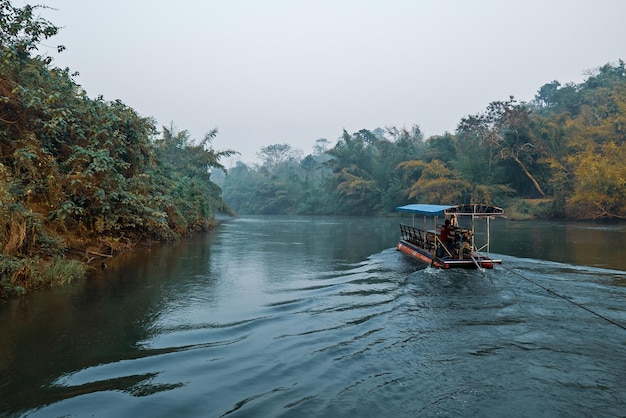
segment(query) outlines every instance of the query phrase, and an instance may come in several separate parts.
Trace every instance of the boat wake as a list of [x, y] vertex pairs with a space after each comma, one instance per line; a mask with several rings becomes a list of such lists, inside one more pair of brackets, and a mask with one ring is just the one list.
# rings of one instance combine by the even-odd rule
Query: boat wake
[[328, 271], [295, 272], [278, 287], [274, 278], [223, 277], [202, 288], [209, 278], [200, 274], [189, 278], [187, 291], [165, 298], [152, 317], [145, 338], [116, 358], [59, 376], [48, 389], [53, 400], [48, 406], [28, 411], [29, 416], [65, 415], [69, 411], [96, 411], [103, 416], [141, 414], [293, 416], [332, 416], [501, 415], [540, 416], [565, 414], [618, 415], [623, 411], [626, 388], [621, 366], [626, 363], [626, 334], [519, 277], [518, 273], [626, 324], [626, 287], [614, 284], [619, 272], [502, 256], [504, 263], [483, 275], [475, 270], [442, 270], [413, 264], [391, 247], [358, 263], [346, 264]]

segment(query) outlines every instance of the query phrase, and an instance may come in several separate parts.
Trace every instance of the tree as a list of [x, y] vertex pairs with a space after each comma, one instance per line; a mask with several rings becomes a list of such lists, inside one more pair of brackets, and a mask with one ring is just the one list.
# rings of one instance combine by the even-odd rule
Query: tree
[[163, 134], [161, 138], [154, 141], [159, 158], [163, 161], [171, 165], [177, 173], [181, 173], [190, 177], [198, 177], [208, 182], [210, 179], [211, 168], [216, 168], [226, 172], [225, 168], [219, 161], [223, 158], [227, 158], [238, 153], [231, 149], [219, 151], [214, 150], [211, 144], [213, 139], [217, 136], [218, 130], [214, 129], [205, 134], [203, 140], [199, 141], [192, 140], [187, 130], [177, 132], [172, 124], [169, 128], [163, 126]]
[[54, 68], [49, 57], [33, 56], [41, 41], [57, 33], [58, 28], [46, 21], [34, 16], [35, 7], [14, 8], [8, 0], [0, 0], [0, 264], [0, 294], [33, 288], [54, 281], [60, 266], [70, 266], [74, 273], [62, 275], [67, 278], [82, 274], [86, 268], [72, 257], [87, 263], [104, 254], [109, 255], [131, 247], [138, 241], [149, 239], [171, 239], [196, 229], [211, 226], [216, 212], [229, 210], [220, 197], [220, 190], [210, 179], [210, 167], [224, 168], [219, 162], [220, 157], [231, 155], [232, 151], [217, 152], [210, 147], [210, 141], [217, 132], [212, 130], [200, 143], [191, 142], [187, 136], [167, 132], [162, 140], [152, 141], [156, 131], [153, 119], [142, 117], [119, 100], [108, 102], [101, 97], [91, 100], [73, 78], [68, 69]]
[[156, 157], [162, 166], [157, 172], [160, 176], [167, 195], [164, 202], [164, 208], [167, 214], [170, 227], [178, 233], [183, 234], [190, 229], [205, 229], [209, 221], [214, 214], [219, 212], [230, 213], [231, 211], [222, 199], [221, 194], [221, 189], [211, 181], [211, 172], [213, 167], [225, 171], [225, 167], [218, 160], [236, 153], [232, 150], [215, 151], [211, 145], [212, 140], [217, 134], [216, 128], [207, 133], [202, 141], [193, 141], [186, 130], [177, 132], [172, 124], [169, 128], [163, 127], [162, 137], [154, 141]]
[[485, 113], [462, 119], [458, 130], [467, 135], [477, 136], [482, 142], [488, 144], [490, 152], [490, 162], [492, 158], [491, 154], [493, 150], [498, 151], [501, 160], [512, 159], [532, 183], [536, 191], [542, 196], [546, 195], [536, 176], [532, 172], [532, 165], [538, 161], [537, 154], [542, 150], [535, 145], [530, 118], [530, 110], [525, 104], [520, 104], [511, 96], [507, 102], [496, 101], [489, 104]]
[[223, 198], [235, 212], [243, 214], [255, 213], [256, 194], [258, 193], [260, 179], [256, 171], [252, 170], [245, 164], [238, 161], [234, 168], [229, 169], [224, 181], [223, 190]]
[[314, 150], [314, 155], [320, 155], [324, 154], [327, 150], [329, 146], [330, 142], [328, 139], [322, 138], [320, 138], [315, 141]]
[[400, 129], [393, 127], [386, 127], [386, 133], [395, 145], [397, 155], [396, 162], [423, 158], [426, 151], [426, 145], [422, 131], [418, 125], [414, 125], [409, 129], [404, 128]]
[[291, 147], [291, 145], [283, 143], [285, 144], [275, 144], [267, 146], [261, 148], [261, 151], [257, 155], [262, 161], [262, 168], [270, 175], [275, 174], [280, 165], [288, 160], [297, 156], [298, 152]]
[[[46, 6], [35, 6], [27, 5], [22, 8], [14, 7], [9, 0], [0, 0], [0, 38], [2, 41], [2, 48], [13, 50], [17, 58], [22, 60], [30, 58], [31, 51], [37, 49], [41, 41], [55, 36], [58, 32], [59, 28], [48, 21], [39, 17], [35, 18], [34, 11]], [[58, 45], [57, 50], [61, 51], [65, 48]], [[51, 63], [47, 59], [45, 63]]]
[[626, 142], [618, 145], [612, 141], [599, 147], [590, 147], [581, 154], [577, 162], [574, 192], [572, 199], [571, 210], [576, 217], [591, 218], [617, 218], [626, 219], [626, 164]]
[[428, 161], [438, 160], [443, 161], [452, 161], [456, 159], [459, 152], [459, 146], [457, 140], [453, 135], [447, 133], [441, 136], [432, 136], [427, 141], [427, 146], [426, 157]]
[[374, 150], [379, 141], [370, 131], [362, 130], [350, 136], [344, 129], [342, 137], [333, 148], [326, 152], [331, 158], [324, 163], [332, 172], [332, 177], [327, 183], [330, 192], [337, 197], [337, 201], [346, 213], [353, 214], [366, 214], [380, 203], [380, 190], [372, 174], [376, 164], [374, 160], [376, 155]]
[[409, 191], [409, 198], [414, 198], [418, 200], [438, 204], [454, 204], [462, 201], [465, 194], [470, 187], [469, 183], [461, 179], [454, 173], [450, 170], [440, 160], [434, 160], [425, 166], [420, 177], [411, 187]]

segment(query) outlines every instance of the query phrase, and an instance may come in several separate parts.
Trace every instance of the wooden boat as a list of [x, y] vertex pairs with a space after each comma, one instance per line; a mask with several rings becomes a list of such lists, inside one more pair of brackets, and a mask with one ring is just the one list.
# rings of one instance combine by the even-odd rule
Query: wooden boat
[[[499, 217], [504, 217], [503, 209], [493, 206], [481, 204], [449, 205], [411, 204], [396, 208], [400, 212], [413, 214], [413, 222], [411, 226], [400, 223], [400, 229], [401, 235], [397, 249], [412, 258], [436, 268], [493, 268], [495, 264], [499, 264], [503, 261], [489, 257], [490, 235], [490, 220]], [[476, 241], [475, 228], [477, 219], [485, 220], [486, 228], [483, 235], [486, 241], [479, 246]], [[441, 240], [439, 220], [442, 225], [446, 219], [452, 222], [450, 237], [445, 243]], [[423, 227], [415, 226], [416, 217], [423, 217]]]

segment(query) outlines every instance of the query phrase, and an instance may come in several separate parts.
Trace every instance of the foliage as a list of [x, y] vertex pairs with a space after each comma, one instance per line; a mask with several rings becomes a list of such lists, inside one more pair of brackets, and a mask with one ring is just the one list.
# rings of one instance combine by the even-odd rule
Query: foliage
[[322, 164], [328, 159], [325, 155], [308, 155], [303, 159], [299, 159], [299, 152], [287, 144], [276, 144], [263, 148], [259, 156], [263, 158], [262, 164], [251, 168], [240, 162], [234, 167], [230, 169], [224, 181], [223, 199], [236, 211], [243, 214], [255, 213], [264, 214], [292, 214], [299, 213], [322, 214], [331, 212], [330, 205], [323, 191], [323, 183], [327, 170]]
[[221, 198], [221, 189], [211, 181], [211, 168], [225, 169], [219, 162], [220, 158], [232, 156], [235, 152], [231, 150], [219, 151], [214, 150], [211, 145], [212, 140], [217, 134], [217, 130], [213, 130], [206, 134], [203, 140], [198, 143], [194, 142], [187, 131], [176, 132], [173, 126], [169, 128], [164, 127], [162, 137], [154, 141], [155, 156], [160, 165], [155, 171], [155, 177], [160, 178], [163, 206], [170, 229], [179, 234], [183, 234], [191, 230], [200, 230], [208, 228], [215, 214], [220, 213], [234, 214]]
[[218, 159], [231, 155], [234, 151], [214, 151], [209, 144], [218, 131], [214, 130], [196, 144], [185, 131], [177, 133], [165, 128], [159, 139], [153, 119], [143, 117], [119, 100], [108, 102], [101, 97], [92, 100], [75, 82], [69, 70], [53, 67], [51, 58], [34, 55], [41, 41], [57, 34], [58, 28], [33, 14], [36, 7], [15, 8], [6, 0], [0, 0], [0, 169], [0, 295], [62, 282], [84, 272], [74, 262], [90, 261], [102, 254], [108, 255], [125, 249], [142, 240], [170, 239], [213, 225], [217, 213], [231, 211], [221, 199], [221, 190], [211, 181], [210, 171], [213, 167], [224, 169]]
[[397, 205], [409, 201], [436, 203], [485, 203], [507, 206], [522, 217], [626, 218], [626, 191], [624, 167], [626, 136], [626, 75], [624, 62], [607, 64], [591, 72], [588, 79], [579, 84], [551, 82], [541, 87], [531, 103], [518, 102], [514, 97], [488, 104], [484, 112], [462, 118], [454, 134], [448, 133], [424, 139], [417, 125], [410, 130], [391, 127], [369, 131], [364, 129], [351, 134], [344, 131], [333, 147], [327, 148], [328, 140], [317, 140], [317, 154], [303, 158], [299, 171], [297, 156], [277, 158], [291, 149], [287, 143], [266, 147], [259, 154], [265, 162], [259, 167], [236, 166], [225, 178], [224, 197], [244, 213], [308, 213], [365, 214], [388, 213]]
[[57, 285], [69, 283], [84, 276], [87, 268], [86, 264], [76, 260], [69, 260], [61, 257], [57, 257], [47, 260], [42, 259], [37, 256], [30, 258], [19, 258], [0, 254], [0, 297], [19, 295], [25, 294], [26, 292], [40, 287]]
[[626, 141], [618, 145], [613, 141], [599, 146], [591, 146], [583, 152], [577, 156], [575, 175], [574, 193], [570, 210], [574, 216], [588, 218], [626, 218]]
[[[21, 59], [27, 58], [29, 53], [37, 48], [40, 42], [57, 34], [59, 29], [51, 23], [44, 19], [39, 18], [35, 18], [34, 13], [37, 9], [44, 7], [27, 5], [22, 8], [14, 7], [9, 0], [0, 0], [0, 37], [4, 48], [11, 49], [18, 54]], [[57, 50], [63, 50], [64, 46], [58, 46]]]
[[516, 167], [510, 167], [505, 171], [514, 175], [509, 180], [517, 183], [521, 189], [524, 185], [515, 179], [520, 177], [516, 168], [522, 172], [525, 179], [529, 180], [538, 194], [545, 197], [545, 193], [536, 176], [534, 164], [539, 160], [540, 150], [536, 145], [531, 117], [531, 110], [524, 104], [519, 103], [511, 96], [509, 100], [492, 102], [484, 113], [463, 118], [460, 123], [458, 129], [460, 137], [464, 137], [470, 140], [477, 140], [479, 144], [488, 149], [489, 159], [488, 170], [491, 171], [495, 164], [507, 165], [507, 160], [512, 160], [516, 163]]
[[470, 184], [451, 171], [440, 160], [434, 160], [426, 166], [418, 180], [414, 183], [409, 192], [409, 198], [419, 198], [424, 201], [442, 204], [454, 204], [463, 200], [465, 190], [469, 188]]

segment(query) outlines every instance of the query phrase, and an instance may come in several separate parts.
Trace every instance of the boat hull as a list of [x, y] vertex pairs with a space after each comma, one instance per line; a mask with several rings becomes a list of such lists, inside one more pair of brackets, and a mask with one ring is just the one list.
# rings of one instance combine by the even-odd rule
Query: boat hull
[[405, 240], [400, 240], [397, 246], [397, 249], [406, 255], [415, 260], [433, 267], [445, 269], [452, 268], [458, 268], [475, 269], [479, 267], [487, 269], [491, 269], [495, 266], [493, 265], [501, 263], [501, 260], [495, 260], [480, 254], [473, 258], [455, 259], [457, 258], [443, 257], [444, 258], [437, 257], [423, 249]]

